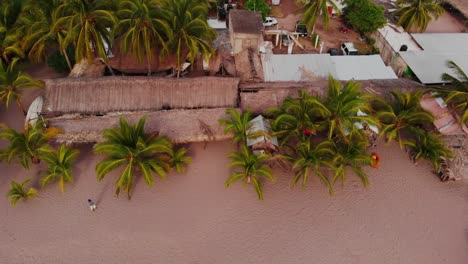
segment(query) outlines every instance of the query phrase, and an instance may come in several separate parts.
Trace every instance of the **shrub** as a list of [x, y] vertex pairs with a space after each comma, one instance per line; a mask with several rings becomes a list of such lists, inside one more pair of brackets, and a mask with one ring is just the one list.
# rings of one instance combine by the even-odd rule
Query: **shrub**
[[[70, 71], [64, 55], [58, 50], [54, 51], [49, 57], [47, 62], [48, 66], [52, 68], [56, 71], [60, 73], [69, 73]], [[72, 66], [75, 64], [75, 55], [74, 57], [75, 52], [73, 48], [68, 48], [67, 50], [67, 54], [69, 59]]]
[[248, 0], [245, 2], [244, 9], [254, 11], [258, 11], [262, 13], [262, 16], [264, 20], [268, 15], [270, 12], [270, 6], [267, 4], [265, 0]]
[[371, 33], [382, 27], [387, 23], [386, 19], [384, 15], [384, 8], [368, 0], [346, 0], [347, 7], [344, 8], [344, 15], [347, 22], [353, 29], [359, 32], [364, 33]]

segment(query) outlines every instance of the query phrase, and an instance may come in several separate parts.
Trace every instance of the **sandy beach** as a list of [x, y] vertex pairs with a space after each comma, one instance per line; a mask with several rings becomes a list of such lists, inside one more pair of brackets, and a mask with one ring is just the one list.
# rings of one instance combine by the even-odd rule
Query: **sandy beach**
[[[171, 174], [166, 181], [157, 180], [151, 190], [141, 180], [137, 183], [132, 200], [128, 201], [124, 194], [119, 198], [114, 197], [114, 185], [117, 173], [110, 174], [103, 182], [97, 182], [94, 167], [100, 157], [91, 154], [91, 146], [80, 146], [81, 154], [74, 171], [75, 183], [66, 186], [66, 192], [62, 194], [56, 184], [40, 190], [39, 196], [12, 208], [5, 196], [12, 179], [21, 180], [32, 177], [34, 185], [38, 185], [38, 173], [43, 164], [26, 171], [19, 167], [0, 164], [0, 241], [0, 263], [17, 264], [92, 263], [196, 263], [200, 264], [219, 263], [327, 263], [401, 263], [466, 264], [468, 259], [468, 192], [466, 181], [441, 183], [432, 172], [429, 164], [421, 161], [416, 167], [395, 144], [377, 146], [377, 151], [382, 157], [382, 165], [378, 170], [368, 168], [371, 184], [366, 190], [354, 176], [349, 176], [344, 188], [337, 184], [335, 196], [330, 196], [324, 186], [314, 176], [306, 189], [290, 188], [291, 174], [276, 170], [276, 183], [264, 185], [265, 201], [259, 202], [252, 187], [235, 184], [226, 190], [223, 184], [229, 173], [227, 154], [231, 149], [230, 142], [213, 142], [203, 149], [203, 144], [191, 144], [188, 151], [193, 160], [185, 174]], [[24, 117], [13, 107], [8, 111], [0, 109], [0, 121], [20, 129]], [[97, 212], [90, 212], [85, 201], [89, 198], [97, 200]]]

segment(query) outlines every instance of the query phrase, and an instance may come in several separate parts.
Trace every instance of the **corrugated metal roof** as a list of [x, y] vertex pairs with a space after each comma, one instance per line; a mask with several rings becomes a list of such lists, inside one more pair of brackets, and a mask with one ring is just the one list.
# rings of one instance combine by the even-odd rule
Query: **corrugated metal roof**
[[395, 51], [399, 51], [402, 45], [406, 45], [408, 47], [408, 51], [410, 51], [421, 50], [421, 49], [417, 43], [410, 34], [405, 31], [404, 30], [404, 29], [396, 25], [390, 24], [388, 24], [384, 27], [377, 30], [382, 34], [389, 44]]
[[297, 54], [291, 55], [267, 54], [262, 56], [262, 61], [265, 81], [304, 81], [313, 79], [315, 77], [327, 77], [330, 75], [339, 80], [348, 80], [352, 79], [359, 80], [384, 79], [396, 79], [397, 77], [391, 68], [386, 67], [379, 55], [359, 56], [331, 56], [328, 54]]
[[[246, 132], [248, 136], [249, 135], [258, 132], [265, 132], [269, 134], [272, 132], [271, 127], [269, 121], [264, 119], [265, 118], [261, 115], [260, 115], [255, 118], [249, 121], [249, 128]], [[278, 141], [276, 136], [272, 136], [271, 138], [263, 135], [258, 137], [252, 138], [248, 137], [247, 140], [247, 146], [251, 146], [256, 144], [260, 142], [270, 141], [273, 145], [278, 146]]]
[[400, 52], [400, 54], [406, 63], [421, 82], [425, 84], [429, 84], [446, 83], [441, 78], [443, 73], [456, 74], [447, 66], [447, 62], [451, 60], [455, 62], [464, 72], [468, 72], [468, 33], [429, 33], [425, 34], [411, 34], [423, 49], [422, 51], [416, 51]]
[[331, 56], [332, 63], [334, 64], [336, 74], [335, 78], [339, 80], [365, 80], [388, 79], [396, 79], [398, 78], [395, 73], [391, 67], [385, 65], [380, 55], [368, 55], [366, 56]]

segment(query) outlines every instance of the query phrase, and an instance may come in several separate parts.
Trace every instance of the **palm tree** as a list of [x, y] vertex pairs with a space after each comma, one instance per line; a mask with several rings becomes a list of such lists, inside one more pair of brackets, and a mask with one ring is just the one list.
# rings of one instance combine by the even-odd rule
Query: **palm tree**
[[21, 35], [16, 28], [17, 22], [20, 17], [24, 2], [23, 0], [11, 0], [9, 1], [1, 1], [0, 4], [0, 55], [5, 61], [9, 61], [11, 57], [15, 57], [16, 56], [21, 57], [25, 56], [19, 45], [19, 38]]
[[28, 199], [38, 194], [36, 189], [31, 187], [32, 188], [27, 189], [26, 186], [30, 181], [32, 179], [28, 179], [21, 183], [21, 184], [13, 180], [11, 183], [11, 188], [8, 192], [7, 195], [10, 199], [12, 206], [16, 206], [17, 202], [20, 200], [26, 201]]
[[42, 178], [40, 182], [42, 188], [53, 182], [59, 181], [57, 182], [62, 192], [64, 192], [66, 183], [73, 183], [72, 169], [73, 163], [76, 159], [80, 153], [78, 150], [69, 148], [64, 145], [60, 145], [59, 149], [56, 151], [48, 146], [44, 147], [39, 150], [42, 154], [42, 159], [47, 163], [48, 167], [46, 171], [46, 175]]
[[[103, 136], [107, 140], [96, 145], [94, 149], [95, 153], [107, 155], [107, 156], [96, 165], [97, 179], [100, 181], [109, 173], [117, 168], [124, 167], [116, 183], [116, 195], [119, 195], [122, 188], [126, 191], [129, 199], [131, 198], [131, 194], [135, 179], [137, 173], [141, 173], [147, 185], [151, 187], [154, 181], [153, 172], [160, 176], [160, 178], [165, 179], [166, 173], [170, 171], [172, 163], [171, 157], [173, 157], [173, 146], [169, 139], [163, 136], [157, 136], [154, 134], [148, 134], [144, 132], [146, 118], [142, 117], [136, 124], [131, 125], [123, 118], [120, 119], [119, 127], [105, 130]], [[181, 160], [180, 156], [177, 160]]]
[[440, 6], [440, 1], [436, 0], [398, 0], [397, 2], [398, 10], [394, 11], [394, 16], [399, 17], [397, 24], [403, 27], [406, 31], [410, 31], [414, 29], [419, 32], [424, 32], [432, 18], [438, 19], [440, 15], [442, 15], [444, 11], [443, 7]]
[[454, 90], [450, 90], [446, 99], [449, 102], [453, 102], [458, 110], [460, 111], [462, 117], [461, 122], [468, 123], [468, 77], [466, 73], [455, 63], [453, 61], [449, 61], [448, 64], [449, 68], [454, 70], [455, 74], [453, 75], [446, 73], [442, 74], [442, 79], [451, 83]]
[[51, 48], [58, 48], [65, 59], [70, 70], [72, 69], [72, 63], [67, 53], [67, 48], [68, 44], [65, 40], [67, 32], [65, 27], [57, 23], [61, 15], [58, 11], [58, 7], [63, 4], [63, 0], [37, 0], [27, 2], [24, 14], [21, 19], [21, 23], [25, 30], [25, 36], [23, 48], [24, 50], [28, 50], [28, 58], [34, 62], [41, 62], [47, 59]]
[[227, 109], [226, 114], [229, 118], [220, 119], [219, 124], [224, 126], [224, 133], [226, 134], [230, 132], [234, 135], [232, 141], [234, 143], [241, 143], [245, 144], [247, 139], [247, 131], [249, 128], [249, 122], [251, 119], [251, 114], [250, 110], [246, 110], [245, 112], [241, 113], [235, 109]]
[[330, 114], [326, 118], [322, 125], [328, 128], [328, 139], [331, 139], [335, 135], [341, 136], [342, 139], [347, 140], [346, 135], [356, 130], [355, 123], [374, 125], [378, 125], [378, 123], [374, 117], [367, 115], [359, 115], [358, 111], [370, 112], [370, 106], [368, 102], [368, 96], [361, 93], [361, 84], [353, 81], [348, 81], [342, 89], [341, 81], [335, 80], [330, 76], [328, 80], [328, 91], [327, 96], [324, 101], [324, 104], [327, 108]]
[[334, 177], [331, 183], [335, 184], [338, 179], [341, 179], [343, 186], [347, 176], [346, 172], [346, 168], [350, 168], [361, 180], [364, 186], [367, 187], [369, 184], [369, 180], [367, 174], [363, 171], [362, 166], [366, 166], [371, 164], [371, 159], [370, 155], [366, 152], [366, 148], [368, 143], [363, 137], [357, 136], [352, 136], [349, 141], [349, 143], [341, 142], [337, 143], [337, 151], [336, 155], [334, 159], [334, 163], [336, 168]]
[[402, 133], [405, 131], [410, 132], [420, 130], [420, 126], [425, 125], [423, 124], [433, 122], [434, 118], [431, 114], [422, 110], [420, 103], [422, 92], [404, 93], [394, 91], [390, 91], [393, 98], [389, 103], [382, 100], [375, 100], [380, 105], [380, 109], [378, 109], [377, 116], [384, 127], [380, 134], [385, 135], [387, 142], [393, 140], [397, 140], [401, 148], [403, 148], [404, 144]]
[[405, 145], [409, 147], [412, 153], [412, 158], [416, 161], [422, 158], [431, 161], [433, 165], [436, 172], [438, 172], [440, 168], [440, 157], [449, 158], [453, 158], [453, 153], [447, 148], [442, 140], [440, 135], [421, 130], [416, 135], [415, 140], [405, 141]]
[[161, 8], [155, 0], [123, 0], [120, 4], [120, 9], [118, 13], [120, 19], [116, 30], [120, 36], [122, 33], [122, 50], [125, 52], [131, 51], [141, 63], [143, 57], [146, 57], [147, 67], [148, 65], [148, 76], [151, 76], [151, 61], [153, 58], [153, 47], [161, 47], [161, 54], [165, 54], [167, 49], [165, 40], [171, 37], [171, 29], [168, 24], [164, 19]]
[[[178, 68], [177, 77], [180, 77], [181, 67], [186, 58], [188, 58], [192, 64], [197, 56], [200, 54], [206, 59], [207, 59], [214, 54], [214, 50], [211, 44], [217, 37], [217, 32], [209, 26], [206, 19], [208, 8], [206, 1], [200, 0], [180, 0], [176, 1], [170, 0], [162, 0], [162, 8], [167, 10], [166, 19], [169, 25], [172, 29], [172, 37], [170, 38], [168, 43], [170, 50], [174, 50], [177, 57], [177, 64]], [[188, 51], [187, 57], [185, 58], [185, 50]]]
[[106, 61], [107, 57], [105, 46], [110, 47], [113, 39], [112, 30], [117, 23], [116, 19], [111, 9], [112, 5], [106, 0], [70, 0], [62, 3], [57, 9], [58, 14], [60, 17], [56, 22], [56, 27], [65, 27], [67, 31], [67, 36], [64, 43], [72, 43], [75, 48], [75, 55], [76, 61], [80, 61], [85, 57], [89, 63], [92, 63], [95, 57], [99, 57]]
[[318, 17], [322, 16], [324, 28], [328, 29], [330, 21], [330, 15], [328, 11], [328, 5], [332, 6], [334, 10], [338, 10], [338, 8], [334, 1], [330, 0], [310, 0], [300, 9], [296, 12], [300, 12], [304, 13], [302, 18], [302, 22], [305, 23], [308, 29], [313, 31], [315, 27]]
[[225, 183], [226, 188], [230, 186], [233, 183], [240, 180], [245, 184], [248, 184], [252, 182], [258, 196], [258, 200], [263, 200], [263, 195], [262, 186], [260, 181], [260, 177], [263, 177], [271, 181], [275, 181], [271, 170], [265, 162], [268, 158], [268, 156], [264, 154], [256, 155], [251, 152], [248, 147], [243, 144], [238, 152], [231, 152], [228, 157], [232, 159], [232, 161], [230, 164], [230, 168], [235, 168], [234, 172], [230, 176]]
[[293, 186], [302, 178], [302, 183], [303, 189], [307, 184], [311, 169], [315, 175], [319, 177], [329, 190], [330, 195], [333, 191], [328, 177], [320, 170], [324, 168], [334, 169], [333, 158], [336, 154], [335, 145], [332, 141], [326, 140], [312, 147], [310, 141], [306, 141], [299, 144], [298, 145], [295, 150], [295, 155], [290, 155], [289, 159], [293, 164], [293, 169], [297, 170], [294, 177]]
[[267, 111], [276, 118], [272, 123], [272, 128], [275, 132], [274, 134], [281, 137], [281, 145], [283, 145], [292, 139], [298, 139], [302, 141], [306, 140], [306, 136], [310, 134], [315, 133], [319, 126], [319, 121], [323, 119], [324, 116], [329, 116], [330, 112], [317, 97], [312, 96], [305, 91], [301, 90], [299, 93], [299, 98], [295, 99], [289, 97], [285, 100], [280, 108], [275, 108]]
[[18, 58], [14, 58], [12, 62], [8, 65], [6, 67], [2, 61], [0, 61], [0, 102], [5, 103], [7, 108], [8, 108], [11, 102], [15, 101], [19, 109], [26, 115], [26, 111], [21, 103], [22, 90], [27, 89], [43, 88], [45, 83], [39, 80], [35, 80], [25, 73], [17, 68], [16, 65], [19, 60]]
[[176, 151], [174, 151], [171, 153], [171, 166], [175, 168], [178, 173], [183, 173], [185, 170], [185, 165], [189, 164], [192, 162], [191, 158], [186, 155], [187, 151], [187, 149], [183, 148], [181, 148]]
[[35, 126], [31, 126], [23, 133], [18, 132], [4, 124], [0, 124], [0, 139], [4, 139], [9, 141], [9, 145], [5, 148], [0, 150], [0, 161], [5, 159], [9, 164], [14, 160], [18, 160], [19, 162], [24, 168], [29, 169], [29, 161], [31, 160], [33, 164], [38, 164], [42, 156], [40, 150], [46, 146], [48, 141], [57, 134], [57, 130], [48, 130], [47, 132], [43, 132], [43, 124], [39, 119]]

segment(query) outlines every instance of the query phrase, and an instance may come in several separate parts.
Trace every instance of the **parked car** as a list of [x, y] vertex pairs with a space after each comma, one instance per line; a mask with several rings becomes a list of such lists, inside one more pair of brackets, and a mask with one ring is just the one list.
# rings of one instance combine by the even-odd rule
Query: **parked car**
[[358, 52], [356, 48], [355, 50], [354, 44], [351, 42], [346, 42], [341, 45], [341, 50], [344, 56], [345, 55], [358, 55]]
[[272, 0], [272, 4], [275, 5], [279, 5], [280, 4], [280, 0]]
[[326, 52], [328, 53], [332, 56], [335, 56], [340, 55], [339, 49], [337, 48], [331, 48]]
[[282, 37], [282, 45], [285, 46], [289, 46], [292, 40], [290, 39], [289, 35], [284, 35], [280, 36]]
[[297, 20], [295, 31], [300, 37], [304, 37], [308, 35], [308, 33], [307, 26], [304, 24], [299, 20], [298, 22]]
[[278, 24], [277, 20], [275, 18], [267, 17], [266, 17], [263, 23], [264, 28], [265, 27], [272, 26]]

